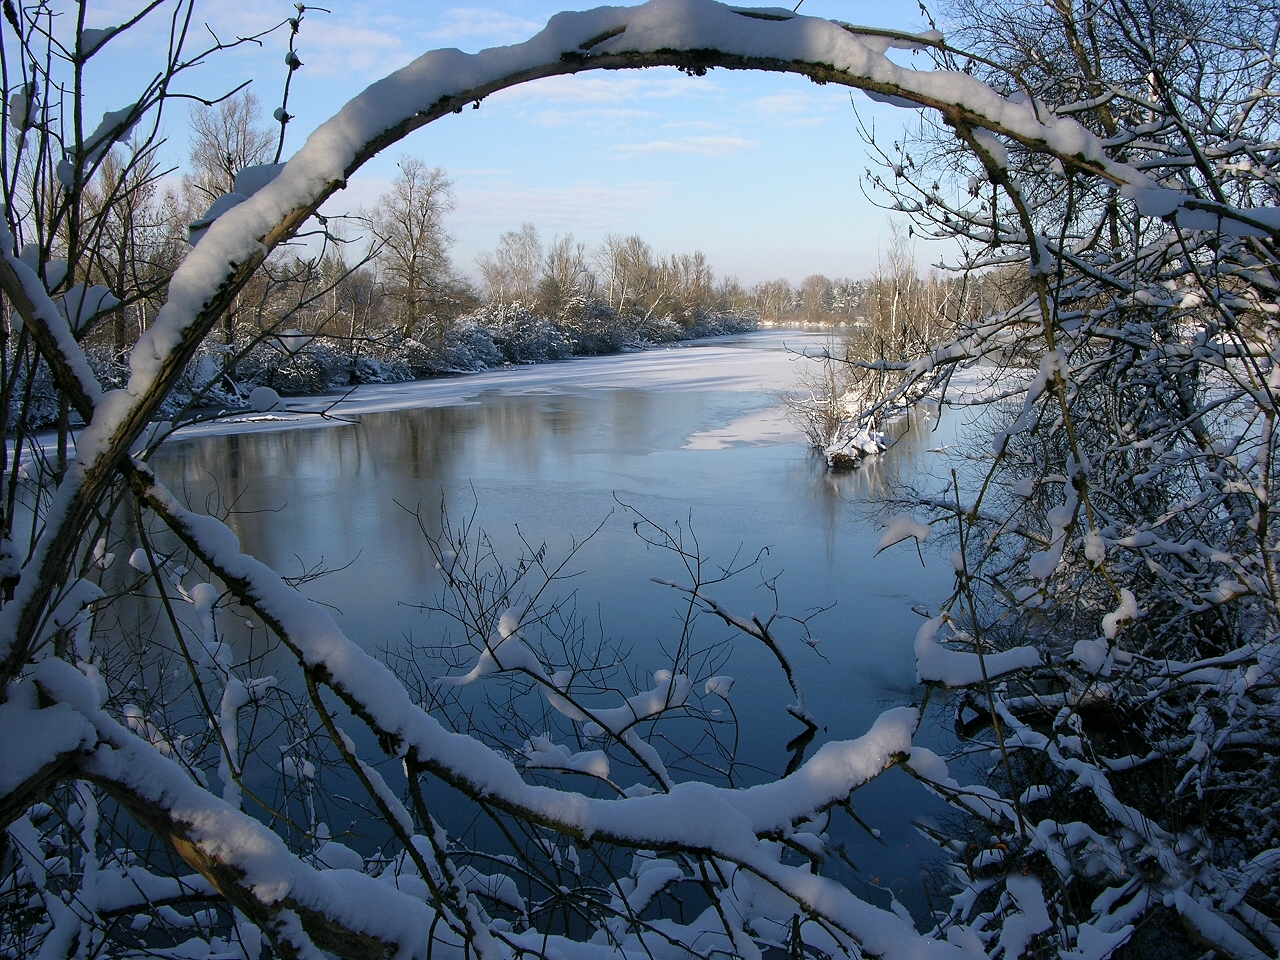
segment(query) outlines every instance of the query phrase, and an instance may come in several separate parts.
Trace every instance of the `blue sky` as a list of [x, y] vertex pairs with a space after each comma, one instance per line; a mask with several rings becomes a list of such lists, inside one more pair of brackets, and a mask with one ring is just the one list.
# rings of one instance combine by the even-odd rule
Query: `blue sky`
[[[369, 205], [394, 177], [396, 157], [408, 152], [446, 170], [455, 183], [457, 207], [447, 220], [458, 268], [473, 273], [475, 256], [495, 247], [500, 233], [530, 221], [547, 237], [566, 231], [591, 244], [607, 233], [640, 233], [660, 254], [703, 250], [719, 275], [735, 275], [746, 284], [782, 276], [796, 282], [813, 272], [860, 278], [873, 270], [889, 217], [864, 199], [859, 182], [867, 161], [848, 90], [787, 76], [713, 71], [701, 79], [657, 69], [546, 79], [495, 95], [473, 110], [432, 123], [365, 167], [327, 212]], [[450, 45], [468, 51], [525, 40], [566, 4], [548, 0], [460, 3], [398, 3], [387, 0], [330, 0], [331, 13], [311, 12], [305, 18], [297, 47], [304, 66], [294, 77], [287, 156], [312, 130], [363, 87], [429, 49]], [[283, 30], [258, 46], [241, 47], [188, 74], [186, 89], [210, 96], [249, 78], [268, 115], [279, 102], [287, 38]], [[224, 38], [264, 29], [294, 12], [292, 2], [227, 0], [198, 10], [208, 27]], [[924, 30], [915, 2], [870, 3], [805, 0], [800, 12], [882, 27]], [[107, 98], [139, 67], [147, 47], [161, 37], [120, 38], [98, 68]], [[915, 114], [872, 102], [854, 93], [858, 116], [890, 140]], [[171, 163], [186, 159], [185, 114], [179, 106], [166, 119]], [[119, 22], [131, 5], [119, 0], [89, 6], [91, 26]], [[920, 260], [937, 259], [924, 248]]]

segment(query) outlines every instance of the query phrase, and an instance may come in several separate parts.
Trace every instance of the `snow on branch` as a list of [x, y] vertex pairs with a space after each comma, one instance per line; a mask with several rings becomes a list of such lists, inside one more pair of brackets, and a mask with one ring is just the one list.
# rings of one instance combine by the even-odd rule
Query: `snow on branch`
[[915, 956], [920, 948], [935, 946], [894, 914], [863, 902], [835, 881], [780, 863], [778, 847], [761, 839], [789, 832], [794, 823], [809, 820], [909, 754], [918, 714], [914, 708], [900, 708], [884, 714], [867, 735], [854, 741], [827, 744], [795, 773], [773, 784], [740, 791], [697, 782], [672, 783], [669, 793], [604, 800], [525, 782], [512, 762], [472, 737], [449, 731], [412, 700], [392, 672], [344, 635], [327, 611], [292, 588], [261, 562], [240, 552], [236, 537], [221, 521], [184, 510], [168, 492], [140, 471], [135, 474], [135, 491], [234, 592], [275, 630], [307, 672], [334, 690], [414, 770], [428, 771], [459, 790], [522, 818], [580, 839], [645, 849], [701, 852], [745, 868], [794, 901], [797, 910], [821, 916], [855, 942], [884, 956]]
[[260, 262], [266, 251], [286, 238], [366, 160], [416, 128], [501, 89], [542, 77], [590, 70], [667, 65], [702, 70], [715, 66], [792, 72], [889, 95], [940, 110], [972, 127], [985, 127], [1119, 183], [1155, 187], [1143, 174], [1105, 158], [1100, 140], [1071, 118], [1039, 117], [1036, 104], [1005, 98], [970, 76], [954, 71], [917, 71], [898, 66], [886, 57], [883, 30], [866, 34], [819, 18], [758, 19], [709, 0], [653, 0], [636, 8], [607, 8], [555, 15], [543, 31], [525, 43], [468, 54], [455, 50], [434, 50], [366, 89], [314, 132], [271, 182], [217, 219], [174, 276], [169, 300], [131, 355], [130, 395], [145, 395], [173, 352], [188, 341], [188, 328], [207, 318], [206, 307], [242, 264]]
[[946, 620], [942, 617], [936, 617], [925, 622], [918, 631], [915, 643], [917, 680], [922, 683], [936, 683], [955, 688], [978, 685], [1016, 671], [1038, 667], [1042, 663], [1039, 651], [1029, 646], [1014, 647], [1008, 650], [983, 654], [955, 650], [945, 647], [934, 638]]
[[887, 518], [883, 523], [884, 531], [877, 545], [877, 553], [904, 540], [913, 538], [919, 542], [923, 542], [929, 535], [930, 531], [929, 525], [923, 523], [908, 515]]
[[[664, 779], [667, 793], [604, 799], [527, 782], [513, 760], [471, 737], [451, 732], [412, 699], [392, 672], [341, 633], [331, 616], [241, 549], [225, 524], [187, 511], [127, 457], [198, 347], [258, 267], [370, 158], [418, 127], [514, 84], [587, 70], [673, 66], [695, 74], [715, 67], [786, 72], [864, 90], [880, 101], [934, 109], [982, 159], [988, 182], [1003, 188], [1020, 213], [1015, 231], [999, 233], [994, 198], [987, 239], [1027, 248], [1036, 283], [1048, 284], [1048, 267], [1085, 263], [1086, 246], [1075, 252], [1041, 237], [1009, 168], [1024, 150], [1053, 161], [1072, 189], [1083, 180], [1113, 200], [1116, 184], [1142, 217], [1161, 217], [1171, 227], [1267, 241], [1280, 227], [1274, 208], [1245, 209], [1183, 196], [1106, 154], [1112, 144], [1030, 96], [1004, 96], [965, 72], [903, 68], [886, 57], [889, 48], [939, 47], [941, 37], [868, 31], [784, 11], [743, 11], [707, 0], [654, 0], [641, 6], [560, 14], [529, 42], [477, 52], [433, 51], [368, 88], [315, 131], [290, 162], [237, 179], [234, 202], [226, 200], [168, 284], [168, 301], [130, 354], [128, 388], [102, 393], [74, 338], [83, 310], [102, 310], [105, 300], [82, 286], [61, 311], [5, 239], [0, 281], [49, 361], [59, 390], [87, 420], [74, 463], [42, 516], [46, 524], [0, 618], [0, 807], [13, 815], [52, 778], [84, 777], [106, 790], [145, 827], [168, 842], [237, 908], [274, 936], [284, 955], [423, 955], [447, 904], [400, 894], [353, 869], [319, 871], [301, 863], [268, 828], [216, 798], [148, 743], [105, 715], [97, 687], [58, 657], [35, 661], [90, 521], [119, 473], [235, 596], [257, 614], [295, 656], [312, 687], [327, 686], [404, 764], [412, 785], [425, 772], [531, 827], [630, 849], [681, 852], [685, 865], [656, 867], [650, 880], [622, 897], [633, 910], [686, 869], [720, 872], [721, 907], [728, 907], [740, 874], [777, 906], [773, 922], [818, 927], [831, 950], [891, 957], [962, 956], [963, 949], [919, 934], [905, 918], [862, 901], [841, 884], [783, 859], [802, 826], [893, 764], [902, 764], [937, 791], [990, 823], [1013, 822], [1051, 858], [1081, 838], [1104, 846], [1112, 841], [1093, 828], [1024, 826], [1020, 805], [1038, 802], [1035, 783], [1014, 803], [985, 788], [961, 789], [940, 759], [910, 743], [920, 718], [914, 707], [888, 711], [858, 740], [827, 744], [796, 771], [776, 782], [741, 790]], [[1005, 327], [1039, 325], [1053, 354], [1025, 409], [1038, 414], [1052, 394], [1066, 426], [1073, 422], [1068, 390], [1079, 383], [1069, 337], [1080, 316], [1050, 316], [1041, 295], [915, 362], [898, 363], [909, 385], [964, 360], [996, 356], [1013, 344]], [[1060, 749], [992, 700], [990, 720], [1009, 730], [1008, 748], [1042, 753], [1093, 799], [1111, 823], [1155, 848], [1172, 839], [1155, 821], [1119, 800], [1102, 768], [1077, 756], [1080, 736], [1059, 735]], [[1031, 646], [990, 653], [947, 648], [935, 640], [940, 621], [929, 621], [915, 640], [920, 680], [969, 687], [1042, 665]], [[446, 918], [452, 947], [571, 956], [616, 954], [630, 948], [473, 926], [478, 914]], [[1171, 285], [1115, 279], [1128, 273], [1114, 263], [1086, 269], [1071, 297], [1086, 299], [1088, 282], [1115, 300], [1106, 317], [1185, 305]], [[1044, 929], [1045, 898], [1038, 881], [1006, 882], [1004, 953], [1015, 955]], [[1093, 509], [1071, 493], [1045, 517], [1052, 532], [1027, 569], [1041, 580], [1058, 576], [1077, 531], [1077, 508]], [[596, 723], [614, 734], [685, 700], [689, 680], [669, 674]], [[1232, 361], [1261, 347], [1204, 340], [1170, 346], [1163, 356], [1215, 366], [1269, 403], [1273, 380], [1251, 382]], [[1113, 550], [1201, 554], [1199, 542], [1090, 522]], [[608, 776], [603, 754], [571, 753], [548, 740], [529, 743], [526, 764]], [[793, 677], [765, 622], [736, 618], [693, 588], [679, 587], [720, 618], [770, 646], [797, 694], [794, 713], [813, 727]], [[511, 631], [492, 644], [474, 672], [516, 668], [545, 677], [537, 659]], [[1173, 904], [1204, 938], [1236, 949], [1199, 894], [1189, 885]], [[715, 948], [758, 957], [749, 919], [725, 908]], [[413, 824], [385, 782], [343, 740], [343, 750], [405, 833]], [[1221, 316], [1273, 305], [1199, 283]], [[129, 116], [110, 114], [88, 143], [90, 154], [126, 130]], [[1233, 568], [1204, 602], [1258, 586]], [[913, 520], [892, 525], [885, 541], [929, 533]], [[1184, 240], [1176, 229], [1153, 250], [1162, 258]], [[1167, 852], [1152, 854], [1173, 875], [1185, 863]], [[38, 724], [43, 735], [29, 742], [5, 733]], [[1106, 332], [1108, 343], [1137, 336], [1130, 330]], [[1204, 745], [1213, 732], [1200, 723], [1194, 743]], [[1185, 685], [1220, 668], [1201, 665]], [[31, 700], [35, 682], [52, 706]], [[1025, 432], [1001, 440], [999, 457]], [[49, 915], [72, 916], [60, 901]], [[1235, 697], [1254, 690], [1245, 676]]]
[[313, 943], [343, 956], [384, 956], [388, 947], [410, 957], [424, 952], [436, 912], [425, 903], [361, 873], [346, 869], [320, 871], [299, 860], [269, 828], [211, 794], [192, 780], [183, 767], [103, 712], [94, 687], [73, 666], [49, 657], [34, 670], [34, 682], [81, 726], [90, 725], [100, 746], [79, 764], [79, 775], [99, 785], [122, 804], [139, 823], [166, 839], [185, 861], [259, 926], [271, 930], [282, 914], [295, 913]]
[[34, 802], [44, 797], [52, 781], [69, 777], [75, 759], [95, 745], [97, 738], [93, 727], [65, 703], [40, 707], [35, 685], [29, 682], [14, 684], [6, 702], [0, 705], [0, 829], [4, 829], [17, 818]]
[[[44, 283], [34, 269], [13, 254], [14, 239], [4, 219], [0, 217], [0, 286], [39, 345], [50, 364], [60, 366], [62, 385], [79, 411], [87, 416], [102, 390], [82, 350], [75, 339], [73, 330], [67, 318], [49, 294]], [[84, 306], [77, 300], [77, 307]]]
[[[684, 822], [695, 818], [695, 807], [708, 799], [751, 814], [741, 824], [753, 836], [778, 830], [778, 814], [763, 811], [751, 788], [741, 791], [697, 785], [697, 792], [710, 791], [694, 803], [692, 796], [654, 797], [601, 801], [526, 783], [512, 762], [471, 737], [446, 730], [436, 719], [412, 701], [393, 672], [344, 635], [325, 608], [305, 597], [261, 562], [240, 552], [236, 536], [219, 520], [187, 511], [158, 482], [135, 486], [146, 501], [230, 588], [268, 621], [307, 669], [322, 678], [380, 734], [409, 751], [408, 756], [468, 793], [516, 808], [522, 815], [583, 838], [599, 837], [627, 844], [671, 844], [683, 842], [673, 834], [690, 830], [689, 840], [710, 838], [716, 830]], [[907, 752], [918, 715], [911, 707], [888, 712], [866, 737], [846, 744], [829, 744], [782, 784], [789, 797], [785, 819], [808, 819], [845, 796]], [[669, 802], [673, 816], [667, 828], [643, 814], [630, 818], [647, 804]], [[821, 790], [803, 791], [802, 783], [825, 783]]]

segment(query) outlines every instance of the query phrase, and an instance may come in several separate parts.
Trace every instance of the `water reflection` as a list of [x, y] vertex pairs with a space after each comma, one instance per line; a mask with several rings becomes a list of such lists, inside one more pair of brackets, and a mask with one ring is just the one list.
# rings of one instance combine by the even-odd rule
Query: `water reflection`
[[[516, 547], [518, 534], [556, 554], [604, 520], [605, 524], [572, 564], [580, 609], [591, 611], [601, 635], [631, 648], [638, 675], [665, 666], [661, 649], [678, 630], [670, 591], [649, 578], [685, 579], [679, 565], [640, 543], [619, 501], [661, 524], [692, 524], [704, 555], [719, 562], [768, 548], [762, 572], [777, 580], [784, 610], [797, 613], [835, 604], [813, 624], [817, 647], [789, 650], [821, 730], [817, 740], [859, 736], [885, 707], [917, 699], [911, 643], [919, 623], [911, 604], [935, 605], [950, 585], [950, 565], [926, 554], [926, 568], [910, 545], [892, 549], [873, 560], [879, 536], [871, 503], [905, 478], [924, 474], [938, 438], [936, 413], [922, 412], [889, 453], [848, 474], [830, 474], [778, 415], [777, 392], [791, 387], [797, 367], [776, 333], [743, 338], [730, 349], [643, 354], [625, 360], [661, 372], [650, 389], [634, 374], [623, 387], [592, 384], [592, 364], [568, 368], [571, 377], [549, 380], [530, 367], [531, 386], [480, 391], [462, 401], [387, 413], [363, 413], [357, 423], [194, 439], [167, 444], [154, 460], [160, 479], [198, 508], [225, 516], [246, 549], [283, 574], [297, 576], [320, 565], [342, 568], [302, 589], [336, 608], [342, 628], [369, 650], [398, 652], [439, 641], [442, 628], [416, 606], [439, 591], [440, 581], [415, 514], [437, 534], [442, 501], [454, 516], [473, 512], [500, 552]], [[735, 700], [743, 705], [744, 756], [776, 773], [786, 765], [785, 743], [801, 730], [785, 713], [785, 685], [767, 653], [708, 623], [709, 642], [730, 638]], [[865, 851], [868, 876], [897, 876], [918, 866], [901, 852], [918, 840], [907, 818], [930, 806], [920, 790], [889, 779], [857, 794], [860, 813], [883, 830], [886, 846]], [[744, 613], [770, 611], [772, 599], [755, 575], [726, 585], [716, 598]], [[751, 350], [751, 373], [718, 378], [714, 363], [730, 364]], [[420, 667], [426, 677], [446, 672], [444, 664]]]
[[[792, 611], [837, 605], [817, 626], [833, 670], [816, 657], [798, 665], [813, 674], [811, 683], [847, 694], [852, 681], [859, 695], [833, 700], [840, 735], [856, 733], [876, 715], [881, 700], [912, 688], [913, 603], [934, 604], [950, 583], [945, 562], [922, 569], [914, 549], [898, 548], [872, 561], [878, 537], [871, 500], [920, 471], [939, 442], [926, 413], [889, 453], [848, 474], [829, 474], [800, 441], [729, 443], [718, 449], [688, 449], [689, 437], [774, 411], [776, 390], [787, 385], [795, 367], [781, 354], [773, 378], [754, 389], [625, 389], [509, 395], [484, 392], [471, 404], [364, 415], [359, 423], [300, 430], [202, 438], [168, 445], [155, 460], [159, 476], [190, 503], [226, 517], [246, 549], [283, 574], [296, 576], [319, 565], [345, 568], [305, 589], [339, 609], [345, 630], [371, 650], [394, 648], [406, 636], [429, 634], [433, 626], [412, 606], [439, 591], [439, 579], [413, 513], [435, 530], [442, 501], [455, 513], [473, 510], [500, 550], [515, 545], [517, 524], [525, 537], [562, 551], [626, 502], [660, 523], [691, 522], [707, 555], [715, 560], [768, 547], [768, 572], [778, 574], [783, 603]], [[581, 575], [574, 584], [589, 604], [601, 603], [604, 630], [644, 649], [670, 633], [669, 600], [648, 578], [673, 574], [633, 536], [629, 518], [615, 516], [579, 557]], [[729, 598], [752, 607], [764, 600], [746, 583], [729, 589]], [[690, 381], [706, 379], [707, 370], [690, 363]]]

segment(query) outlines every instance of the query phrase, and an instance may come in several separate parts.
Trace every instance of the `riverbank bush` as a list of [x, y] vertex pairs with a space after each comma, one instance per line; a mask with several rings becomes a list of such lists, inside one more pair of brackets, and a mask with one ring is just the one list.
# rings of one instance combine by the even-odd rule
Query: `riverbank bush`
[[[160, 411], [162, 418], [171, 420], [185, 412], [222, 408], [230, 411], [246, 409], [253, 389], [266, 386], [285, 396], [314, 395], [364, 384], [393, 383], [482, 371], [506, 365], [553, 362], [572, 356], [601, 355], [669, 343], [749, 332], [758, 328], [756, 317], [749, 311], [700, 316], [689, 326], [667, 318], [619, 317], [604, 303], [584, 300], [561, 318], [540, 317], [521, 305], [487, 306], [451, 321], [438, 342], [430, 344], [394, 333], [354, 346], [347, 337], [309, 336], [305, 346], [291, 353], [273, 336], [250, 336], [241, 328], [233, 345], [205, 343], [195, 352]], [[39, 363], [31, 376], [19, 374], [10, 393], [10, 418], [21, 417], [27, 430], [45, 429], [58, 423], [61, 407], [48, 367]], [[106, 348], [85, 350], [91, 368], [102, 383], [122, 388], [127, 381], [127, 354], [112, 356]]]

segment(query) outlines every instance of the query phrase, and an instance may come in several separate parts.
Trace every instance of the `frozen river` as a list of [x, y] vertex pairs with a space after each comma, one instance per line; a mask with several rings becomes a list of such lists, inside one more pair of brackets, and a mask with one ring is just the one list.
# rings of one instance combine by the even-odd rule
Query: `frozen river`
[[[636, 511], [666, 528], [692, 530], [705, 561], [724, 564], [768, 550], [759, 567], [713, 592], [735, 612], [768, 614], [774, 604], [760, 578], [776, 576], [781, 612], [799, 616], [834, 605], [811, 622], [815, 647], [791, 639], [788, 651], [824, 739], [858, 737], [887, 706], [919, 701], [911, 645], [920, 620], [912, 605], [934, 609], [952, 581], [946, 559], [902, 544], [874, 557], [880, 534], [872, 501], [895, 476], [924, 481], [948, 432], [927, 419], [874, 465], [854, 474], [830, 475], [808, 448], [778, 399], [811, 364], [795, 352], [821, 349], [824, 340], [813, 333], [771, 331], [632, 354], [502, 370], [452, 379], [362, 388], [320, 418], [296, 411], [192, 428], [165, 445], [154, 461], [160, 477], [178, 494], [203, 509], [224, 509], [246, 549], [288, 576], [319, 566], [341, 568], [302, 589], [336, 608], [341, 625], [369, 650], [400, 652], [438, 642], [443, 626], [416, 606], [439, 594], [440, 579], [414, 512], [436, 530], [442, 503], [455, 520], [473, 513], [500, 553], [515, 562], [519, 536], [557, 556], [604, 524], [570, 563], [579, 610], [589, 612], [591, 631], [631, 649], [631, 663], [642, 676], [660, 668], [679, 628], [675, 593], [650, 578], [685, 580], [672, 555], [646, 547], [633, 530]], [[859, 830], [847, 836], [848, 851], [864, 880], [900, 888], [914, 909], [918, 904], [918, 856], [931, 852], [908, 820], [934, 806], [896, 770], [854, 797], [860, 817], [882, 831], [881, 844]], [[743, 759], [779, 774], [787, 761], [784, 744], [802, 728], [783, 711], [791, 699], [781, 675], [764, 652], [739, 636], [727, 645], [728, 662], [716, 670], [736, 677], [732, 698], [743, 724]], [[707, 644], [729, 639], [731, 632], [707, 619], [699, 630]], [[319, 411], [324, 403], [296, 402], [298, 410]], [[443, 665], [423, 664], [426, 674], [446, 672]]]

